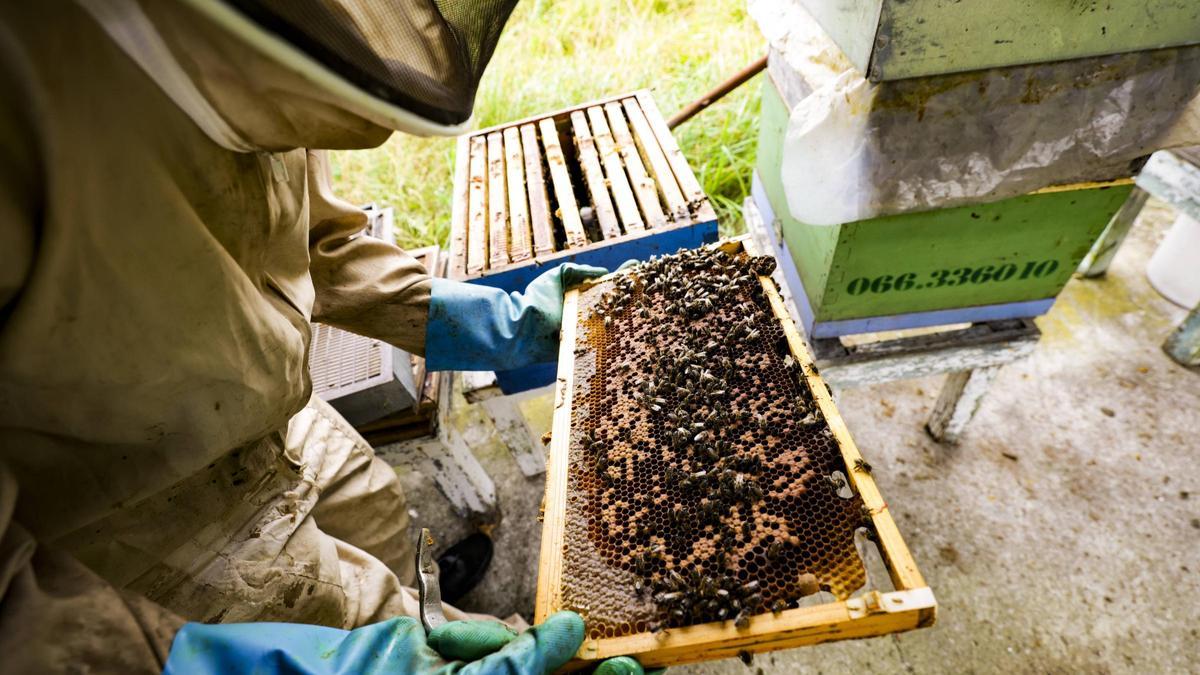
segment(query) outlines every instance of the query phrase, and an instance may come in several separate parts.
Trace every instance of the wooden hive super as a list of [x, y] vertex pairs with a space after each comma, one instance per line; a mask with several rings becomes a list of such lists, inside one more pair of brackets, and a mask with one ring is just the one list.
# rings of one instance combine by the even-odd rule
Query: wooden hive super
[[[615, 656], [634, 655], [646, 666], [666, 666], [842, 639], [874, 636], [932, 625], [937, 605], [904, 543], [865, 462], [850, 437], [762, 261], [746, 257], [742, 242], [731, 242], [588, 284], [567, 294], [544, 510], [544, 523], [535, 614], [537, 622], [562, 608], [579, 612], [587, 623], [587, 636], [573, 666]], [[892, 587], [866, 580], [868, 550], [878, 550]]]
[[638, 259], [713, 242], [717, 236], [716, 215], [648, 91], [642, 90], [474, 132], [460, 137], [457, 145], [450, 253], [449, 277], [517, 291], [546, 269], [565, 261], [615, 268], [627, 259]]

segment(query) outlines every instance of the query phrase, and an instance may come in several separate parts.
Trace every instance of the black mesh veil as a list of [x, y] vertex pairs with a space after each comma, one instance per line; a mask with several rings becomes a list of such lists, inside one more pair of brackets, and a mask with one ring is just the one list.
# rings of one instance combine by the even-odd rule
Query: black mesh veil
[[366, 92], [437, 124], [456, 125], [470, 118], [477, 86], [516, 0], [224, 0], [251, 21], [289, 43]]

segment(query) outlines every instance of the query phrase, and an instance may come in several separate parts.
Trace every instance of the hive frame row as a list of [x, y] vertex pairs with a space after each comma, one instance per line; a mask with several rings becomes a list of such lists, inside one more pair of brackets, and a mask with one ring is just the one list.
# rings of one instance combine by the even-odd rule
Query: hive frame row
[[[624, 655], [635, 656], [645, 667], [659, 667], [731, 657], [743, 652], [756, 653], [837, 640], [884, 635], [933, 625], [936, 617], [936, 601], [918, 569], [868, 469], [861, 468], [861, 456], [826, 387], [814, 367], [812, 358], [771, 278], [760, 276], [760, 283], [787, 338], [788, 344], [841, 451], [851, 485], [870, 511], [879, 549], [895, 590], [888, 592], [872, 590], [846, 600], [752, 616], [746, 629], [736, 629], [732, 620], [611, 638], [586, 639], [569, 667], [577, 669], [601, 659]], [[547, 465], [547, 483], [543, 506], [543, 526], [534, 622], [538, 624], [561, 607], [566, 504], [579, 294], [602, 278], [569, 291], [565, 296], [555, 406]], [[750, 241], [734, 240], [715, 245], [732, 255], [749, 249]]]
[[[714, 239], [716, 215], [648, 90], [639, 90], [485, 129], [459, 137], [457, 145], [450, 250], [450, 278], [464, 280], [501, 276], [518, 268], [551, 264], [567, 260], [590, 262], [588, 255], [612, 246], [655, 237], [665, 231], [710, 223]], [[577, 192], [587, 195], [601, 238], [592, 242], [586, 233]], [[567, 165], [569, 156], [579, 168], [574, 175]], [[505, 194], [505, 200], [490, 200], [495, 194]], [[631, 251], [626, 257], [643, 257]], [[575, 147], [564, 148], [564, 139]]]

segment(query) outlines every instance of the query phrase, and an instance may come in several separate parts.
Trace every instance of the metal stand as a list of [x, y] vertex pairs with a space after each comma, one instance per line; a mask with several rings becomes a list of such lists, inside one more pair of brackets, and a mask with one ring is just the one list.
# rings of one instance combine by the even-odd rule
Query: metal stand
[[1200, 305], [1190, 312], [1186, 318], [1166, 340], [1163, 345], [1163, 349], [1172, 359], [1185, 366], [1200, 366]]
[[1104, 275], [1136, 219], [1149, 197], [1149, 193], [1139, 187], [1135, 187], [1123, 205], [1113, 217], [1100, 237], [1082, 261], [1078, 270], [1079, 275], [1085, 278], [1094, 278]]
[[[1174, 208], [1195, 218], [1200, 218], [1200, 146], [1159, 151], [1153, 154], [1136, 178], [1137, 186], [1079, 269], [1083, 277], [1094, 277], [1103, 274], [1128, 231], [1130, 226], [1150, 195], [1168, 203]], [[1186, 366], [1200, 365], [1200, 308], [1196, 308], [1189, 315], [1164, 342], [1163, 349], [1174, 360]]]

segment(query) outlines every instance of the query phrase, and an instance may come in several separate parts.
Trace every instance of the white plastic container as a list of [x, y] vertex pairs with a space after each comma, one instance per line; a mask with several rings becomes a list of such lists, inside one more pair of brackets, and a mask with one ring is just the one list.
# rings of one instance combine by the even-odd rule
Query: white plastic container
[[1147, 264], [1146, 273], [1151, 285], [1168, 300], [1189, 310], [1200, 305], [1200, 222], [1186, 214], [1180, 213]]

